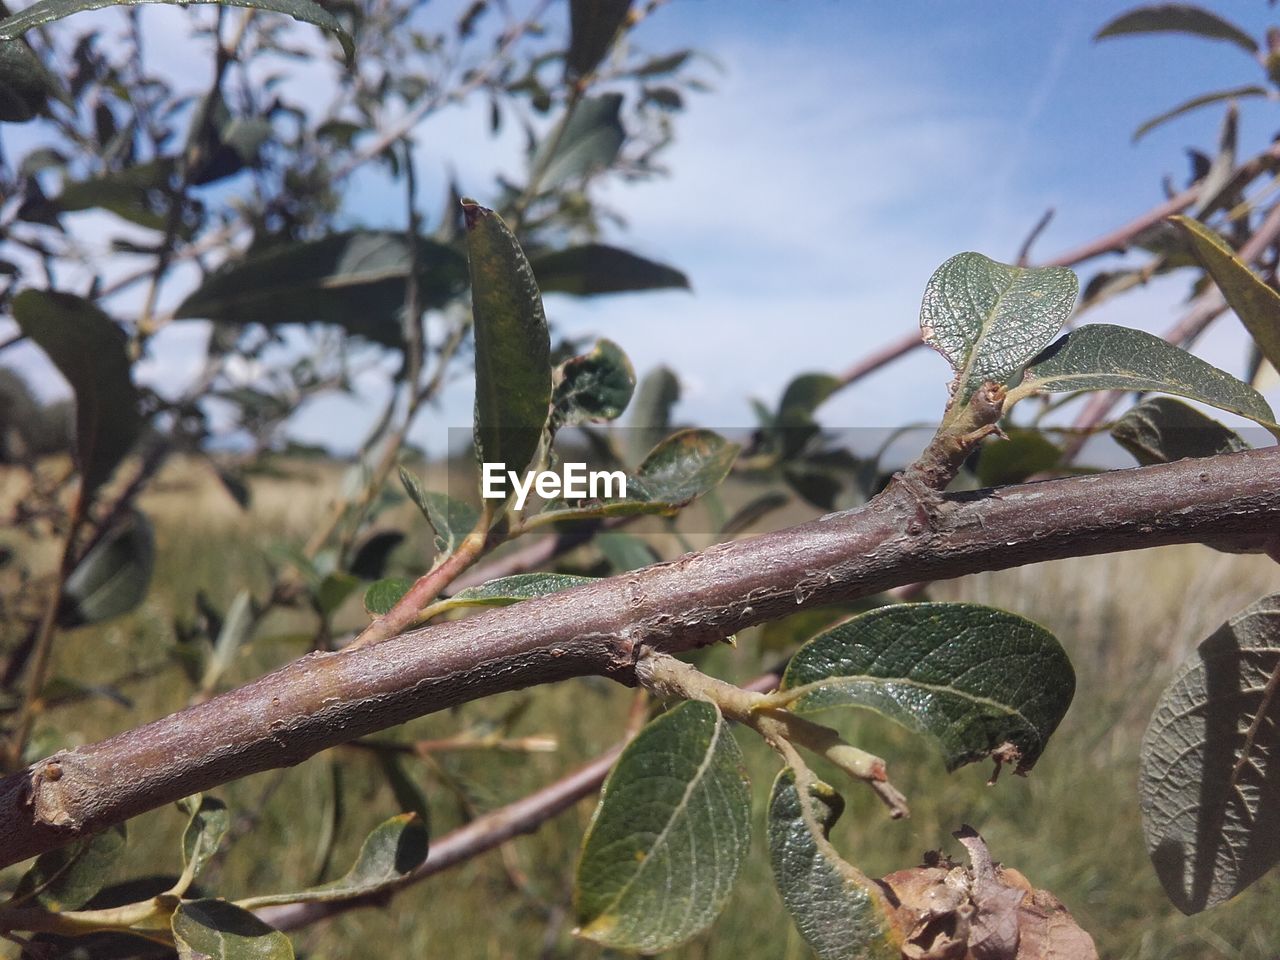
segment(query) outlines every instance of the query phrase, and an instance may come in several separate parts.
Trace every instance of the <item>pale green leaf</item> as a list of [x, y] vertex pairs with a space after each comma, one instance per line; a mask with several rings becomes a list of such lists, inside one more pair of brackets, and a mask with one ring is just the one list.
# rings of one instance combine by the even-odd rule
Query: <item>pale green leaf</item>
[[477, 586], [464, 588], [451, 596], [430, 606], [427, 611], [432, 615], [454, 608], [473, 607], [506, 606], [597, 581], [598, 578], [558, 573], [536, 572], [498, 578]]
[[1190, 238], [1192, 251], [1221, 291], [1227, 302], [1257, 344], [1264, 357], [1280, 367], [1280, 293], [1254, 273], [1216, 232], [1195, 220], [1180, 216], [1169, 218]]
[[471, 276], [476, 355], [475, 446], [479, 462], [503, 464], [502, 471], [523, 472], [535, 455], [548, 419], [552, 387], [549, 335], [541, 298], [533, 273], [517, 240], [497, 214], [471, 201], [463, 200]]
[[866, 707], [938, 742], [949, 770], [994, 754], [1024, 771], [1034, 766], [1072, 700], [1076, 682], [1069, 659], [1054, 636], [1038, 624], [1006, 611], [969, 603], [919, 603], [882, 607], [855, 617], [814, 638], [797, 652], [786, 669], [779, 695], [791, 710], [802, 714], [837, 707]]
[[580, 935], [601, 944], [630, 951], [658, 953], [678, 945], [707, 927], [721, 911], [739, 876], [750, 844], [750, 793], [739, 749], [720, 710], [709, 702], [689, 700], [650, 722], [624, 750], [603, 788], [601, 799], [584, 841], [577, 871], [574, 900]]
[[768, 812], [768, 843], [775, 884], [797, 929], [819, 960], [896, 960], [902, 955], [892, 939], [884, 896], [871, 881], [841, 858], [826, 837], [844, 809], [843, 798], [825, 783], [814, 783], [803, 798], [791, 767], [781, 771], [773, 785]]
[[1274, 413], [1260, 394], [1242, 381], [1152, 334], [1125, 327], [1100, 324], [1083, 326], [1066, 335], [1033, 360], [1023, 383], [1009, 393], [1009, 405], [1032, 393], [1109, 390], [1152, 391], [1186, 397], [1250, 418], [1266, 426], [1274, 426]]
[[1280, 863], [1280, 683], [1280, 594], [1259, 601], [1227, 622], [1201, 644], [1162, 693], [1142, 743], [1139, 790], [1147, 848], [1167, 895], [1181, 911], [1192, 914], [1230, 899]]
[[351, 869], [342, 877], [330, 883], [295, 892], [261, 896], [238, 901], [238, 905], [245, 909], [288, 903], [340, 901], [396, 888], [426, 859], [428, 852], [428, 832], [424, 820], [416, 813], [404, 813], [384, 821], [368, 835]]
[[625, 140], [625, 131], [619, 119], [623, 98], [619, 93], [608, 93], [600, 96], [583, 98], [563, 121], [563, 129], [551, 132], [535, 153], [531, 161], [532, 176], [541, 191], [551, 190], [568, 182], [586, 179], [608, 167], [614, 162]]
[[73, 569], [64, 586], [58, 624], [66, 628], [101, 622], [129, 613], [143, 601], [151, 583], [155, 559], [154, 534], [150, 523], [144, 515], [130, 510], [115, 527], [95, 545]]
[[388, 613], [410, 589], [416, 582], [410, 578], [386, 578], [370, 585], [363, 598], [363, 603], [367, 612], [374, 616], [382, 616]]
[[101, 832], [40, 855], [18, 882], [10, 902], [14, 906], [20, 905], [39, 906], [51, 911], [77, 910], [84, 906], [108, 881], [116, 863], [126, 846], [126, 830], [124, 825], [117, 825]]
[[946, 358], [956, 372], [955, 403], [962, 404], [987, 381], [1003, 383], [1051, 341], [1070, 315], [1079, 290], [1075, 273], [1060, 267], [1030, 268], [1005, 265], [978, 253], [961, 253], [946, 261], [929, 279], [921, 306], [920, 323], [924, 339]]
[[401, 466], [399, 473], [402, 484], [410, 497], [427, 519], [436, 535], [434, 539], [436, 550], [442, 556], [452, 554], [466, 537], [476, 526], [479, 520], [479, 511], [467, 502], [450, 497], [444, 494], [427, 490], [416, 475], [407, 468]]
[[184, 873], [189, 879], [197, 877], [209, 859], [216, 854], [230, 827], [230, 814], [223, 801], [197, 794], [179, 802], [179, 807], [189, 814], [190, 818], [182, 840]]
[[294, 952], [288, 937], [269, 926], [248, 911], [223, 900], [205, 899], [181, 902], [172, 916], [171, 927], [179, 960], [293, 960]]

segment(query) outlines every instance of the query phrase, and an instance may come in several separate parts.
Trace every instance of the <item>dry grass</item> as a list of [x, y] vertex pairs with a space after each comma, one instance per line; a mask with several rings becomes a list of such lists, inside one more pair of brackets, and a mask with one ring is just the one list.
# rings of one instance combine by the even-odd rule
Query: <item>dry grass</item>
[[[1143, 852], [1135, 788], [1137, 747], [1154, 699], [1179, 660], [1229, 614], [1280, 586], [1280, 568], [1270, 561], [1189, 547], [1052, 563], [936, 585], [933, 597], [987, 602], [1032, 617], [1056, 632], [1070, 653], [1080, 679], [1075, 705], [1033, 776], [985, 787], [986, 769], [967, 768], [949, 777], [927, 746], [873, 717], [845, 721], [848, 734], [889, 758], [894, 778], [912, 799], [913, 819], [890, 824], [870, 796], [855, 789], [835, 839], [851, 858], [875, 875], [911, 864], [928, 848], [958, 850], [949, 833], [965, 821], [985, 833], [995, 854], [1059, 896], [1094, 934], [1105, 958], [1272, 960], [1280, 943], [1280, 914], [1263, 906], [1274, 902], [1280, 883], [1271, 879], [1222, 909], [1184, 919], [1166, 903]], [[157, 587], [139, 612], [95, 630], [77, 630], [60, 638], [56, 670], [94, 684], [163, 660], [177, 615], [187, 615], [199, 589], [224, 605], [240, 587], [264, 582], [267, 548], [283, 539], [299, 544], [328, 510], [343, 469], [329, 464], [294, 464], [288, 478], [255, 478], [253, 514], [238, 511], [206, 470], [168, 472], [144, 505], [157, 522], [160, 564]], [[407, 892], [386, 910], [356, 913], [296, 936], [299, 952], [314, 960], [360, 957], [557, 958], [602, 956], [595, 948], [573, 941], [567, 908], [575, 851], [593, 805], [586, 801], [541, 831]], [[236, 837], [201, 883], [228, 898], [313, 882], [330, 826], [338, 832], [332, 863], [340, 871], [370, 826], [399, 810], [376, 764], [364, 753], [341, 749], [286, 771], [258, 775], [217, 790], [239, 816]], [[442, 756], [437, 765], [410, 769], [432, 800], [433, 833], [444, 832], [476, 811], [509, 801], [555, 777], [618, 736], [630, 694], [602, 681], [579, 681], [493, 699], [412, 723], [396, 737], [444, 736], [523, 706], [515, 734], [555, 733], [558, 753], [521, 756], [483, 752]], [[669, 956], [689, 960], [807, 957], [773, 892], [759, 835], [746, 879], [713, 931]], [[49, 715], [37, 731], [42, 746], [53, 748], [96, 739], [184, 705], [191, 689], [175, 669], [127, 688], [133, 710], [100, 700]], [[181, 816], [166, 809], [137, 819], [120, 877], [175, 870]], [[242, 681], [304, 651], [304, 616], [272, 617], [231, 678]], [[735, 650], [717, 649], [707, 657], [706, 669], [731, 678], [749, 677], [776, 655], [761, 649], [759, 631], [749, 631]], [[766, 750], [742, 736], [758, 799], [763, 802], [777, 765]], [[409, 551], [425, 549], [423, 525], [406, 507], [387, 518], [416, 531]], [[333, 817], [335, 760], [341, 764], [341, 817]], [[656, 543], [668, 555], [674, 547], [666, 537]]]

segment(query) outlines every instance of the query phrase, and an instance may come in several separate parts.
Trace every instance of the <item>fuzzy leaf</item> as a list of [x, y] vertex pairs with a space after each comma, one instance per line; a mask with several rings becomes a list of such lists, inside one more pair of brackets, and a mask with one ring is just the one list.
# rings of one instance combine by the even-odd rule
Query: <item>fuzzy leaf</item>
[[471, 607], [507, 606], [595, 581], [599, 578], [565, 574], [537, 572], [501, 577], [477, 586], [464, 588], [446, 599], [433, 603], [430, 608], [433, 614], [452, 608]]
[[1071, 313], [1079, 289], [1075, 273], [1062, 267], [1028, 268], [1005, 265], [978, 253], [961, 253], [946, 261], [929, 279], [922, 303], [920, 323], [924, 339], [947, 359], [957, 373], [955, 403], [962, 404], [987, 381], [1004, 382], [1051, 341]]
[[1280, 594], [1257, 602], [1227, 622], [1201, 644], [1162, 693], [1142, 743], [1139, 790], [1147, 848], [1168, 897], [1183, 913], [1195, 913], [1232, 898], [1280, 862], [1280, 667]]
[[410, 578], [387, 578], [371, 584], [364, 594], [363, 603], [367, 613], [373, 616], [383, 616], [391, 610], [416, 582]]
[[845, 807], [842, 797], [825, 783], [816, 783], [802, 799], [793, 770], [789, 767], [781, 771], [773, 784], [768, 813], [768, 844], [775, 883], [789, 914], [801, 935], [820, 960], [895, 960], [902, 955], [893, 940], [884, 897], [871, 881], [842, 859], [826, 838]]
[[552, 385], [549, 335], [541, 298], [533, 273], [517, 240], [497, 214], [473, 202], [464, 200], [472, 289], [476, 359], [475, 444], [479, 462], [504, 464], [504, 470], [522, 472], [534, 457], [548, 419]]
[[210, 858], [215, 855], [230, 827], [230, 816], [224, 802], [197, 794], [180, 801], [179, 806], [191, 816], [182, 840], [184, 873], [189, 873], [191, 878], [198, 876], [200, 871]]
[[623, 752], [604, 785], [601, 799], [584, 840], [576, 877], [574, 901], [580, 935], [608, 947], [656, 954], [678, 945], [708, 926], [723, 908], [739, 876], [750, 845], [750, 793], [739, 749], [719, 708], [706, 701], [686, 701], [649, 723]]
[[1245, 383], [1155, 335], [1125, 327], [1100, 324], [1082, 326], [1063, 337], [1034, 359], [1022, 384], [1009, 393], [1009, 403], [1032, 393], [1107, 390], [1155, 391], [1196, 400], [1274, 427], [1274, 414], [1262, 396]]
[[1228, 304], [1251, 335], [1265, 357], [1275, 365], [1280, 365], [1280, 294], [1252, 271], [1217, 233], [1195, 220], [1180, 216], [1170, 218], [1190, 239], [1192, 251], [1221, 291]]
[[1075, 679], [1070, 661], [1054, 636], [1036, 623], [1008, 612], [970, 603], [923, 603], [883, 607], [864, 613], [814, 638], [797, 652], [786, 669], [780, 692], [790, 693], [786, 706], [798, 714], [838, 707], [871, 708], [913, 731], [930, 737], [942, 747], [949, 770], [994, 754], [1011, 761], [1008, 747], [1013, 747], [1020, 772], [1033, 767], [1074, 697]]
[[405, 813], [386, 820], [370, 833], [362, 846], [355, 863], [345, 876], [333, 882], [296, 892], [262, 896], [238, 901], [238, 905], [245, 909], [288, 903], [340, 901], [396, 887], [415, 869], [425, 861], [428, 853], [428, 832], [425, 822], [415, 813]]
[[293, 960], [294, 953], [288, 937], [268, 925], [246, 910], [222, 900], [205, 899], [181, 902], [170, 921], [179, 960]]

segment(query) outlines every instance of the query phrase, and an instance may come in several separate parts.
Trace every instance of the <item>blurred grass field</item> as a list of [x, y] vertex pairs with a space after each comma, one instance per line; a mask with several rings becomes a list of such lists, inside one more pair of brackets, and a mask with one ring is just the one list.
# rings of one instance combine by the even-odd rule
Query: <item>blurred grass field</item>
[[[988, 787], [989, 766], [971, 766], [949, 776], [929, 746], [875, 717], [829, 718], [858, 743], [887, 757], [892, 777], [910, 799], [914, 816], [904, 823], [890, 822], [870, 794], [824, 771], [851, 803], [833, 838], [850, 859], [874, 876], [915, 864], [925, 850], [941, 848], [960, 857], [950, 832], [966, 822], [984, 833], [995, 856], [1058, 896], [1094, 936], [1102, 957], [1132, 960], [1273, 960], [1280, 955], [1280, 878], [1268, 878], [1230, 904], [1195, 918], [1184, 918], [1166, 902], [1143, 850], [1135, 786], [1139, 742], [1155, 699], [1180, 660], [1223, 620], [1263, 594], [1280, 591], [1280, 567], [1265, 558], [1184, 547], [1051, 563], [937, 584], [929, 596], [991, 603], [1037, 620], [1056, 633], [1072, 657], [1079, 678], [1075, 704], [1036, 770], [1027, 779], [1007, 775]], [[126, 618], [60, 636], [54, 673], [98, 685], [164, 661], [175, 615], [189, 615], [198, 590], [224, 607], [241, 587], [265, 584], [268, 548], [282, 541], [300, 545], [326, 511], [342, 474], [339, 464], [298, 463], [284, 477], [254, 479], [252, 513], [238, 511], [206, 470], [185, 464], [167, 470], [142, 505], [157, 523], [157, 584], [141, 609]], [[530, 835], [400, 894], [387, 909], [354, 912], [295, 935], [299, 955], [311, 958], [594, 958], [606, 954], [573, 938], [570, 896], [576, 850], [595, 801], [589, 800]], [[328, 877], [343, 872], [370, 827], [400, 810], [373, 755], [345, 747], [288, 769], [253, 776], [213, 791], [233, 809], [234, 838], [200, 881], [205, 891], [230, 898], [310, 885], [328, 856]], [[604, 680], [583, 680], [487, 700], [418, 721], [391, 733], [400, 740], [444, 737], [516, 714], [512, 735], [554, 734], [559, 748], [553, 753], [452, 752], [406, 767], [431, 803], [432, 833], [442, 834], [475, 813], [517, 799], [609, 745], [621, 732], [633, 694]], [[771, 960], [809, 957], [776, 899], [759, 828], [745, 879], [712, 931], [666, 956], [702, 960]], [[43, 719], [35, 735], [42, 750], [90, 742], [185, 706], [192, 687], [176, 667], [122, 687], [133, 708], [100, 698], [54, 711]], [[130, 848], [114, 879], [177, 871], [182, 815], [163, 809], [130, 823]], [[242, 682], [304, 652], [308, 616], [288, 611], [270, 616], [253, 647], [236, 663], [231, 680]], [[707, 655], [705, 670], [742, 681], [777, 661], [758, 629]], [[741, 733], [757, 797], [757, 824], [777, 763], [767, 748]], [[398, 555], [406, 562], [429, 548], [425, 523], [405, 505], [381, 524], [412, 533]], [[342, 611], [342, 625], [355, 627], [363, 616], [357, 600]], [[652, 541], [665, 557], [678, 551], [670, 536]], [[771, 526], [797, 518], [776, 514]]]

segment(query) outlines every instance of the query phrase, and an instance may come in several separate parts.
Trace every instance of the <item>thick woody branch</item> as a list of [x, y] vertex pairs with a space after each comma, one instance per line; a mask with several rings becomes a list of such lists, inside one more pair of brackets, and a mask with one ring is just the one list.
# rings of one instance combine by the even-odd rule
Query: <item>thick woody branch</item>
[[533, 685], [592, 673], [634, 684], [634, 663], [643, 645], [669, 654], [716, 642], [739, 630], [811, 607], [849, 600], [924, 579], [939, 579], [1046, 560], [1280, 530], [1280, 449], [1271, 448], [1200, 460], [939, 497], [923, 515], [918, 495], [899, 483], [866, 506], [756, 538], [725, 543], [663, 563], [460, 621], [429, 626], [371, 646], [306, 656], [248, 685], [108, 740], [56, 754], [0, 782], [0, 866], [13, 863], [177, 799], [262, 770], [296, 764], [321, 750], [462, 702]]

